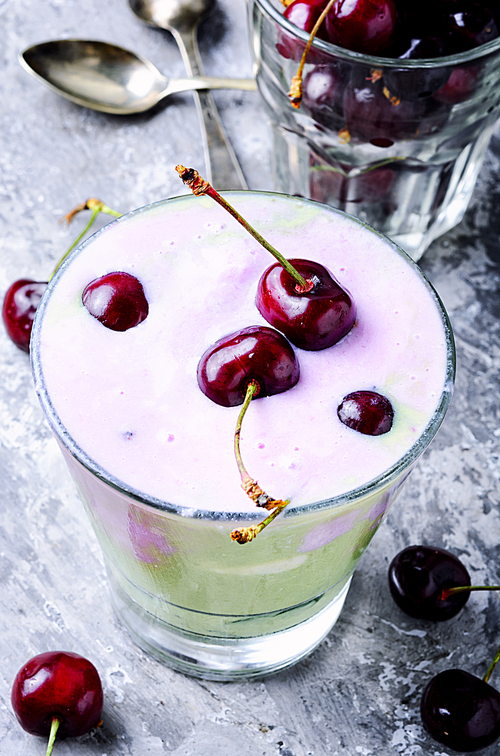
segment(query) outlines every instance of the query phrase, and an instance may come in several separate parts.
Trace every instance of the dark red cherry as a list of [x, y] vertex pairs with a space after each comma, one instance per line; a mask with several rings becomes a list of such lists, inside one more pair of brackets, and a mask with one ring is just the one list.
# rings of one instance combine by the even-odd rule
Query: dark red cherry
[[[339, 0], [329, 12], [318, 35], [342, 47], [368, 54], [377, 54], [392, 58], [438, 58], [482, 45], [498, 37], [500, 30], [500, 13], [498, 0]], [[326, 1], [322, 3], [317, 0], [296, 0], [291, 6], [298, 6], [288, 11], [291, 21], [301, 29], [309, 31]], [[298, 59], [304, 48], [304, 43], [280, 38], [277, 47], [285, 57]], [[317, 62], [318, 50], [313, 50], [307, 62]], [[436, 70], [427, 69], [433, 80], [440, 75]], [[424, 82], [423, 91], [428, 91], [431, 87]], [[327, 57], [323, 57], [323, 62], [328, 63]], [[416, 88], [421, 89], [419, 82]]]
[[[414, 18], [411, 18], [411, 20], [406, 26], [400, 25], [398, 29], [398, 33], [394, 35], [393, 42], [390, 50], [385, 50], [384, 55], [390, 57], [399, 58], [403, 60], [412, 59], [423, 59], [440, 57], [446, 53], [446, 49], [443, 41], [437, 36], [430, 36], [428, 27], [420, 29], [415, 27]], [[423, 13], [422, 12], [419, 5], [419, 14]]]
[[499, 36], [499, 30], [495, 21], [492, 11], [482, 3], [474, 2], [467, 0], [450, 4], [449, 10], [445, 15], [443, 26], [448, 35], [448, 43], [451, 52], [457, 53], [473, 48], [491, 41]]
[[373, 391], [356, 391], [345, 396], [337, 409], [337, 413], [341, 422], [350, 428], [366, 435], [376, 436], [384, 434], [391, 430], [394, 417], [394, 411], [391, 403], [385, 396]]
[[391, 100], [390, 92], [386, 88], [382, 81], [352, 80], [345, 88], [343, 101], [346, 126], [351, 136], [364, 141], [371, 141], [378, 146], [391, 146], [396, 139], [413, 137], [417, 135], [425, 108], [424, 102], [420, 101], [415, 102]]
[[[383, 82], [392, 95], [401, 99], [414, 100], [429, 97], [445, 84], [452, 70], [452, 67], [439, 66], [425, 67], [419, 68], [388, 68], [383, 71]], [[416, 60], [424, 58], [436, 58], [443, 54], [443, 47], [437, 39], [427, 37], [419, 38], [412, 37], [407, 48], [398, 57], [402, 60]]]
[[469, 599], [470, 591], [456, 593], [443, 600], [439, 597], [444, 589], [461, 586], [471, 586], [471, 581], [467, 569], [455, 555], [441, 548], [418, 545], [408, 547], [396, 555], [389, 567], [388, 578], [391, 595], [399, 608], [411, 617], [436, 621], [448, 620], [458, 614]]
[[435, 98], [441, 102], [451, 105], [465, 101], [473, 94], [477, 86], [478, 81], [479, 71], [477, 67], [473, 66], [458, 66], [453, 69], [448, 79], [444, 84], [435, 94]]
[[334, 131], [338, 131], [343, 125], [343, 92], [345, 84], [343, 68], [335, 63], [323, 65], [318, 65], [311, 69], [304, 80], [303, 89], [302, 107], [316, 122]]
[[485, 748], [495, 742], [500, 736], [500, 693], [485, 681], [469, 673], [459, 669], [451, 669], [442, 672], [430, 680], [424, 691], [421, 701], [421, 716], [424, 727], [435, 740], [451, 749], [460, 752], [471, 752]]
[[[284, 17], [300, 30], [310, 33], [325, 6], [325, 0], [294, 0], [291, 4], [287, 6], [283, 13]], [[283, 57], [297, 61], [301, 58], [305, 48], [306, 43], [297, 37], [293, 37], [285, 33], [280, 31], [277, 46], [277, 50]], [[311, 49], [308, 55], [308, 62], [313, 62], [317, 57], [319, 60], [323, 56], [321, 52], [314, 49]], [[328, 37], [323, 23], [316, 36], [320, 39], [328, 41]]]
[[325, 24], [329, 39], [332, 43], [354, 51], [369, 54], [375, 54], [381, 52], [391, 43], [395, 28], [397, 15], [396, 7], [393, 0], [338, 0], [326, 16]]
[[439, 90], [447, 82], [451, 69], [443, 67], [434, 69], [392, 69], [384, 74], [384, 82], [391, 95], [403, 100], [415, 100], [429, 97]]
[[297, 290], [297, 284], [278, 262], [264, 272], [257, 286], [256, 304], [261, 315], [272, 325], [280, 331], [296, 346], [303, 349], [313, 351], [324, 349], [334, 345], [348, 333], [354, 325], [356, 314], [355, 306], [348, 292], [344, 290], [325, 267], [316, 262], [299, 259], [293, 259], [289, 261], [302, 276], [313, 284], [310, 291], [302, 293]]
[[431, 98], [417, 98], [413, 100], [405, 100], [393, 97], [383, 81], [352, 80], [345, 89], [343, 103], [347, 129], [352, 138], [368, 142], [380, 147], [391, 147], [395, 140], [420, 137], [434, 132], [442, 126], [448, 117], [448, 108], [441, 103], [436, 102]]
[[235, 406], [243, 403], [248, 385], [252, 380], [256, 380], [260, 388], [254, 398], [259, 398], [281, 393], [293, 387], [299, 380], [299, 364], [293, 349], [282, 334], [266, 326], [251, 326], [221, 338], [204, 353], [198, 364], [197, 374], [199, 387], [208, 398], [223, 406]]
[[[325, 0], [294, 0], [291, 4], [287, 6], [283, 13], [284, 17], [300, 29], [309, 33], [311, 32], [326, 4]], [[322, 24], [316, 36], [321, 39], [329, 40], [323, 25]]]
[[4, 297], [2, 313], [3, 321], [9, 338], [23, 351], [28, 352], [33, 322], [39, 303], [47, 286], [47, 282], [38, 282], [28, 279], [20, 279], [12, 284], [8, 289]]
[[96, 279], [87, 285], [82, 295], [82, 302], [92, 316], [98, 320], [106, 327], [115, 331], [125, 331], [140, 324], [148, 315], [149, 307], [142, 285], [137, 278], [125, 272], [113, 272]]
[[325, 0], [294, 0], [286, 8], [283, 13], [284, 17], [300, 29], [310, 33], [325, 6]]
[[11, 698], [12, 707], [21, 727], [29, 733], [35, 735], [46, 736], [50, 734], [52, 720], [55, 716], [60, 719], [58, 734], [63, 737], [79, 736], [89, 731], [99, 723], [103, 706], [103, 692], [98, 672], [92, 663], [83, 657], [71, 652], [53, 651], [40, 654], [29, 660], [18, 672], [13, 683]]

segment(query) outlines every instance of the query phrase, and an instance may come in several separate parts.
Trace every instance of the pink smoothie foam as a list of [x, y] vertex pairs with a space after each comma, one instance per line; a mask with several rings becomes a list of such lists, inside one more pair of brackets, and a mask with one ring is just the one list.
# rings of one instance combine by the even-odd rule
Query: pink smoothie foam
[[[241, 488], [233, 451], [233, 435], [239, 408], [224, 408], [211, 402], [197, 386], [196, 369], [202, 353], [221, 337], [251, 325], [265, 324], [255, 305], [256, 285], [262, 273], [275, 260], [210, 198], [188, 196], [112, 223], [72, 257], [47, 304], [39, 338], [43, 376], [55, 411], [78, 446], [113, 476], [147, 495], [191, 509], [243, 512], [256, 510]], [[301, 370], [299, 384], [283, 394], [252, 401], [243, 424], [241, 448], [247, 470], [272, 497], [289, 498], [293, 507], [323, 501], [361, 486], [383, 474], [415, 444], [429, 422], [441, 398], [446, 375], [447, 347], [442, 318], [430, 291], [411, 266], [390, 244], [352, 219], [295, 198], [229, 192], [225, 197], [286, 257], [312, 259], [324, 264], [354, 299], [357, 309], [356, 327], [338, 344], [320, 352], [296, 351]], [[107, 329], [87, 312], [80, 298], [87, 283], [111, 271], [128, 271], [142, 282], [149, 304], [149, 315], [141, 325], [121, 333]], [[383, 436], [369, 437], [345, 427], [337, 417], [337, 406], [345, 395], [355, 390], [375, 390], [391, 399], [395, 412], [393, 429]]]

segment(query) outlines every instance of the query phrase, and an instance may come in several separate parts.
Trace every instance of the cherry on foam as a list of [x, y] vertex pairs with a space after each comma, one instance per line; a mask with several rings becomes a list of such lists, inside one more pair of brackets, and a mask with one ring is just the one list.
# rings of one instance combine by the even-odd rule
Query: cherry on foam
[[11, 701], [14, 712], [19, 723], [24, 730], [33, 735], [49, 736], [54, 718], [59, 721], [57, 732], [61, 737], [72, 737], [79, 736], [89, 731], [100, 722], [103, 705], [103, 692], [99, 675], [94, 665], [82, 656], [70, 652], [52, 651], [37, 655], [24, 664], [17, 674], [12, 687]]
[[390, 565], [388, 575], [389, 586], [392, 597], [401, 610], [410, 616], [415, 618], [438, 621], [448, 620], [458, 614], [469, 599], [470, 591], [465, 591], [453, 594], [444, 599], [441, 597], [443, 590], [454, 587], [471, 585], [470, 575], [460, 560], [450, 552], [440, 548], [420, 545], [414, 545], [406, 548], [396, 555]]
[[136, 326], [145, 320], [149, 312], [149, 306], [141, 282], [134, 276], [125, 272], [112, 272], [90, 282], [83, 291], [82, 302], [91, 315], [101, 322], [104, 326], [112, 330], [122, 332]]
[[472, 752], [489, 746], [500, 737], [500, 693], [485, 681], [465, 671], [458, 669], [451, 669], [442, 672], [433, 678], [425, 688], [421, 701], [421, 716], [424, 727], [435, 740], [444, 745], [459, 752]]
[[255, 399], [281, 393], [293, 387], [299, 380], [299, 364], [293, 349], [282, 334], [266, 326], [251, 326], [230, 334], [219, 340], [204, 353], [199, 362], [197, 370], [198, 384], [205, 395], [217, 404], [228, 407], [243, 404], [249, 383], [256, 380], [258, 387]]
[[205, 194], [213, 199], [235, 218], [278, 262], [264, 272], [257, 287], [256, 304], [263, 317], [284, 334], [296, 346], [310, 350], [324, 349], [338, 342], [354, 325], [356, 313], [351, 297], [337, 282], [326, 268], [318, 263], [305, 260], [288, 260], [265, 239], [195, 170], [178, 165], [176, 169], [184, 183], [189, 186], [196, 196]]
[[257, 289], [256, 304], [261, 315], [272, 325], [280, 331], [296, 346], [305, 350], [313, 351], [325, 349], [335, 344], [349, 332], [355, 323], [356, 313], [355, 305], [348, 292], [342, 288], [327, 269], [317, 262], [293, 258], [290, 263], [313, 287], [307, 291], [300, 291], [296, 283], [280, 264], [276, 263], [266, 270], [259, 281]]
[[30, 338], [34, 319], [40, 301], [47, 286], [47, 282], [37, 282], [30, 279], [18, 279], [8, 289], [3, 300], [2, 317], [7, 333], [12, 342], [25, 352], [29, 352]]
[[299, 380], [299, 365], [293, 349], [282, 334], [266, 326], [250, 326], [222, 338], [206, 351], [199, 362], [197, 373], [199, 387], [207, 397], [216, 403], [226, 407], [242, 405], [237, 421], [234, 437], [234, 451], [243, 490], [256, 505], [271, 512], [260, 524], [235, 529], [231, 533], [231, 540], [241, 544], [250, 542], [279, 515], [288, 504], [288, 500], [276, 499], [268, 495], [248, 473], [242, 459], [240, 444], [242, 421], [253, 399], [281, 393], [293, 387]]
[[385, 396], [373, 391], [355, 391], [345, 396], [337, 409], [337, 414], [341, 422], [350, 428], [366, 435], [376, 436], [384, 434], [391, 430], [394, 417], [394, 411], [391, 403]]
[[329, 11], [325, 20], [326, 29], [329, 39], [332, 43], [357, 52], [369, 54], [376, 54], [382, 52], [391, 42], [395, 29], [397, 14], [394, 0], [339, 0]]
[[[11, 284], [4, 297], [2, 311], [2, 317], [8, 336], [22, 351], [29, 352], [30, 339], [34, 318], [41, 299], [47, 286], [47, 282], [40, 282], [29, 279], [20, 279]], [[101, 211], [119, 218], [119, 213], [113, 210], [96, 198], [90, 198], [85, 202], [80, 204], [63, 218], [69, 224], [76, 214], [87, 209], [92, 210], [92, 215], [84, 230], [79, 235], [58, 262], [49, 280], [69, 254], [92, 226], [97, 216]]]

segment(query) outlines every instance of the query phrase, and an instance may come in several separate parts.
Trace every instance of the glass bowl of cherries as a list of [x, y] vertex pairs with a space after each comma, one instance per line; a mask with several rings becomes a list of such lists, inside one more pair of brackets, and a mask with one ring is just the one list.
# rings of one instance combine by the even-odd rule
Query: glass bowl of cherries
[[312, 198], [357, 216], [395, 240], [417, 261], [431, 242], [460, 222], [469, 202], [500, 108], [500, 5], [497, 0], [313, 0], [250, 0], [249, 9], [258, 86], [270, 119], [274, 141], [275, 181], [277, 190]]

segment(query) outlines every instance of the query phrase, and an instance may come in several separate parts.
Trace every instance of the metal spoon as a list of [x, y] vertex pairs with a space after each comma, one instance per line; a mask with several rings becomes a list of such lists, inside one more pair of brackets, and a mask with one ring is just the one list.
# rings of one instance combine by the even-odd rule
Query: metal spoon
[[198, 76], [190, 78], [168, 79], [147, 59], [116, 45], [99, 41], [66, 39], [37, 44], [20, 53], [20, 61], [24, 68], [60, 95], [80, 105], [103, 112], [121, 115], [139, 113], [146, 111], [171, 94], [192, 90], [220, 88], [255, 90], [257, 85], [253, 79], [230, 79]]
[[[135, 14], [147, 23], [167, 30], [172, 33], [179, 47], [188, 76], [199, 76], [204, 74], [197, 41], [197, 28], [200, 21], [211, 9], [215, 0], [128, 0], [131, 8]], [[233, 149], [226, 136], [212, 96], [209, 92], [198, 92], [194, 95], [202, 130], [207, 178], [218, 189], [247, 189], [247, 185]]]

